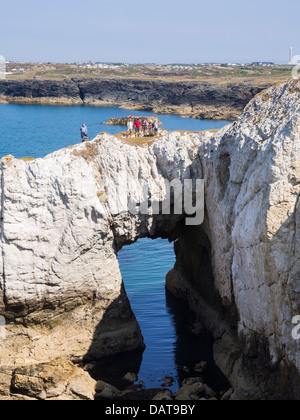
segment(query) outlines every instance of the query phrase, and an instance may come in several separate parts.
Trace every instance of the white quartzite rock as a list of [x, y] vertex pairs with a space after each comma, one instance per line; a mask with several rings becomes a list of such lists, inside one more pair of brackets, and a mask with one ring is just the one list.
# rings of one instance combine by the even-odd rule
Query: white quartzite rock
[[[1, 201], [0, 312], [9, 322], [6, 342], [0, 342], [1, 364], [13, 365], [38, 363], [60, 356], [99, 356], [142, 347], [142, 338], [123, 288], [116, 255], [117, 250], [141, 237], [167, 237], [172, 240], [182, 235], [183, 216], [132, 215], [127, 212], [128, 194], [137, 201], [143, 197], [143, 180], [148, 183], [152, 198], [159, 198], [159, 191], [164, 189], [164, 180], [205, 178], [206, 217], [202, 229], [210, 243], [214, 286], [224, 307], [235, 307], [238, 315], [238, 336], [249, 346], [254, 332], [265, 340], [271, 357], [270, 363], [279, 364], [283, 370], [292, 365], [295, 374], [300, 372], [299, 345], [291, 336], [293, 316], [300, 314], [299, 294], [300, 266], [300, 213], [299, 204], [300, 180], [300, 83], [291, 81], [284, 85], [274, 86], [254, 99], [236, 122], [215, 134], [209, 132], [194, 134], [170, 133], [149, 147], [132, 147], [105, 133], [91, 142], [68, 148], [31, 162], [8, 158], [1, 160]], [[178, 261], [177, 280], [185, 290], [192, 290]]]

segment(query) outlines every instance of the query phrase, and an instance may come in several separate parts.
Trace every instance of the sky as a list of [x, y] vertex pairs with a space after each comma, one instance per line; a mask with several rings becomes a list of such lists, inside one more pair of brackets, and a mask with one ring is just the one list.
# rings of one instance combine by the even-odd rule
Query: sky
[[300, 54], [299, 20], [300, 12], [300, 0], [254, 0], [248, 1], [232, 0], [104, 0], [11, 0], [0, 5], [0, 54], [10, 61], [76, 62], [87, 61], [141, 63], [179, 63], [230, 62], [272, 61], [283, 64], [288, 62], [290, 46], [294, 46], [294, 54]]

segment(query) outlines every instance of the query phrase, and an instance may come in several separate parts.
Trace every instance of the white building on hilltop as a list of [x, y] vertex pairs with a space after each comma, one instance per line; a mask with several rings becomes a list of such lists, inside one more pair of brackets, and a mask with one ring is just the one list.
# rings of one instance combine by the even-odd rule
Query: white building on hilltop
[[0, 79], [5, 79], [6, 77], [6, 64], [5, 57], [4, 57], [0, 55]]
[[293, 47], [290, 47], [289, 63], [290, 65], [293, 64]]

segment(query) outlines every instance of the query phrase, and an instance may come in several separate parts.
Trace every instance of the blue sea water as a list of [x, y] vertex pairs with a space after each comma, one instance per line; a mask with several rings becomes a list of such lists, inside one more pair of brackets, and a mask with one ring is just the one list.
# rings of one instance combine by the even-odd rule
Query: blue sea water
[[[173, 244], [161, 239], [156, 240], [144, 239], [132, 245], [123, 248], [118, 255], [121, 271], [129, 299], [142, 331], [145, 341], [146, 349], [138, 362], [137, 372], [140, 380], [145, 382], [146, 387], [157, 387], [161, 385], [160, 377], [170, 376], [175, 379], [172, 389], [176, 389], [184, 376], [183, 367], [190, 366], [202, 360], [209, 361], [212, 385], [219, 376], [212, 359], [212, 344], [206, 335], [197, 336], [191, 332], [193, 328], [193, 322], [188, 311], [165, 292], [165, 278], [168, 271], [173, 268], [175, 261]], [[90, 140], [100, 132], [106, 131], [112, 134], [123, 131], [125, 127], [105, 125], [101, 124], [112, 117], [120, 117], [130, 115], [154, 115], [150, 112], [139, 112], [126, 110], [115, 107], [67, 106], [49, 106], [4, 104], [0, 106], [0, 158], [10, 153], [18, 158], [28, 156], [36, 158], [42, 157], [54, 151], [80, 142], [79, 128], [84, 121], [88, 127]], [[158, 115], [165, 129], [197, 131], [223, 127], [228, 121], [205, 121], [171, 115]], [[129, 367], [123, 366], [125, 370], [130, 371]], [[208, 384], [211, 378], [206, 378]]]
[[[65, 147], [81, 142], [79, 129], [83, 121], [87, 125], [90, 139], [94, 138], [99, 132], [108, 132], [113, 134], [124, 131], [124, 127], [101, 124], [112, 117], [122, 117], [130, 115], [144, 115], [142, 116], [154, 115], [150, 112], [140, 111], [131, 111], [115, 107], [71, 106], [52, 106], [30, 105], [0, 104], [0, 158], [8, 154], [11, 154], [18, 158], [28, 156], [35, 158], [43, 157], [52, 152]], [[163, 123], [163, 128], [170, 130], [182, 130], [197, 131], [214, 128], [221, 128], [229, 122], [224, 121], [205, 121], [188, 118], [183, 118], [173, 115], [158, 115], [158, 117]]]
[[[138, 381], [143, 381], [146, 388], [160, 388], [164, 382], [160, 378], [170, 377], [174, 379], [173, 385], [167, 387], [173, 391], [180, 387], [183, 379], [200, 375], [194, 369], [195, 365], [203, 361], [207, 362], [207, 370], [201, 375], [206, 383], [218, 392], [225, 389], [228, 385], [225, 379], [215, 364], [213, 357], [213, 340], [207, 332], [198, 330], [198, 323], [183, 301], [179, 301], [166, 291], [165, 286], [166, 273], [173, 268], [175, 263], [174, 244], [162, 239], [153, 240], [144, 238], [129, 246], [124, 247], [118, 254], [119, 263], [127, 294], [134, 312], [141, 328], [146, 347], [138, 366], [131, 362], [131, 366], [138, 372]], [[116, 365], [116, 359], [113, 359], [112, 365]], [[118, 369], [123, 371], [119, 364]], [[109, 361], [105, 361], [106, 366]]]
[[176, 331], [174, 317], [171, 312], [166, 303], [165, 280], [166, 274], [174, 267], [175, 261], [175, 257], [173, 245], [166, 240], [159, 239], [155, 240], [147, 239], [142, 239], [137, 242], [129, 246], [123, 248], [118, 255], [120, 267], [124, 282], [127, 294], [131, 303], [132, 308], [137, 318], [143, 334], [146, 345], [146, 349], [143, 355], [143, 361], [139, 373], [139, 380], [143, 380], [148, 387], [155, 387], [159, 386], [159, 378], [169, 376], [175, 377], [176, 367], [174, 349], [176, 345]]

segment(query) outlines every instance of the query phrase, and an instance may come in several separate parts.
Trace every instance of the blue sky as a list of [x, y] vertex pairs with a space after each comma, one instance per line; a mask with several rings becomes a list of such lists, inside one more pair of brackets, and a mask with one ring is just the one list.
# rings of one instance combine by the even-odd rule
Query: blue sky
[[7, 60], [68, 62], [89, 60], [138, 63], [147, 62], [165, 63], [178, 62], [194, 63], [207, 62], [227, 62], [272, 61], [283, 63], [288, 62], [289, 48], [293, 44], [295, 54], [300, 54], [299, 20], [300, 14], [300, 0], [253, 0], [249, 1], [233, 0], [88, 0], [81, 1], [75, 0], [11, 0], [1, 4], [0, 45], [0, 52]]

